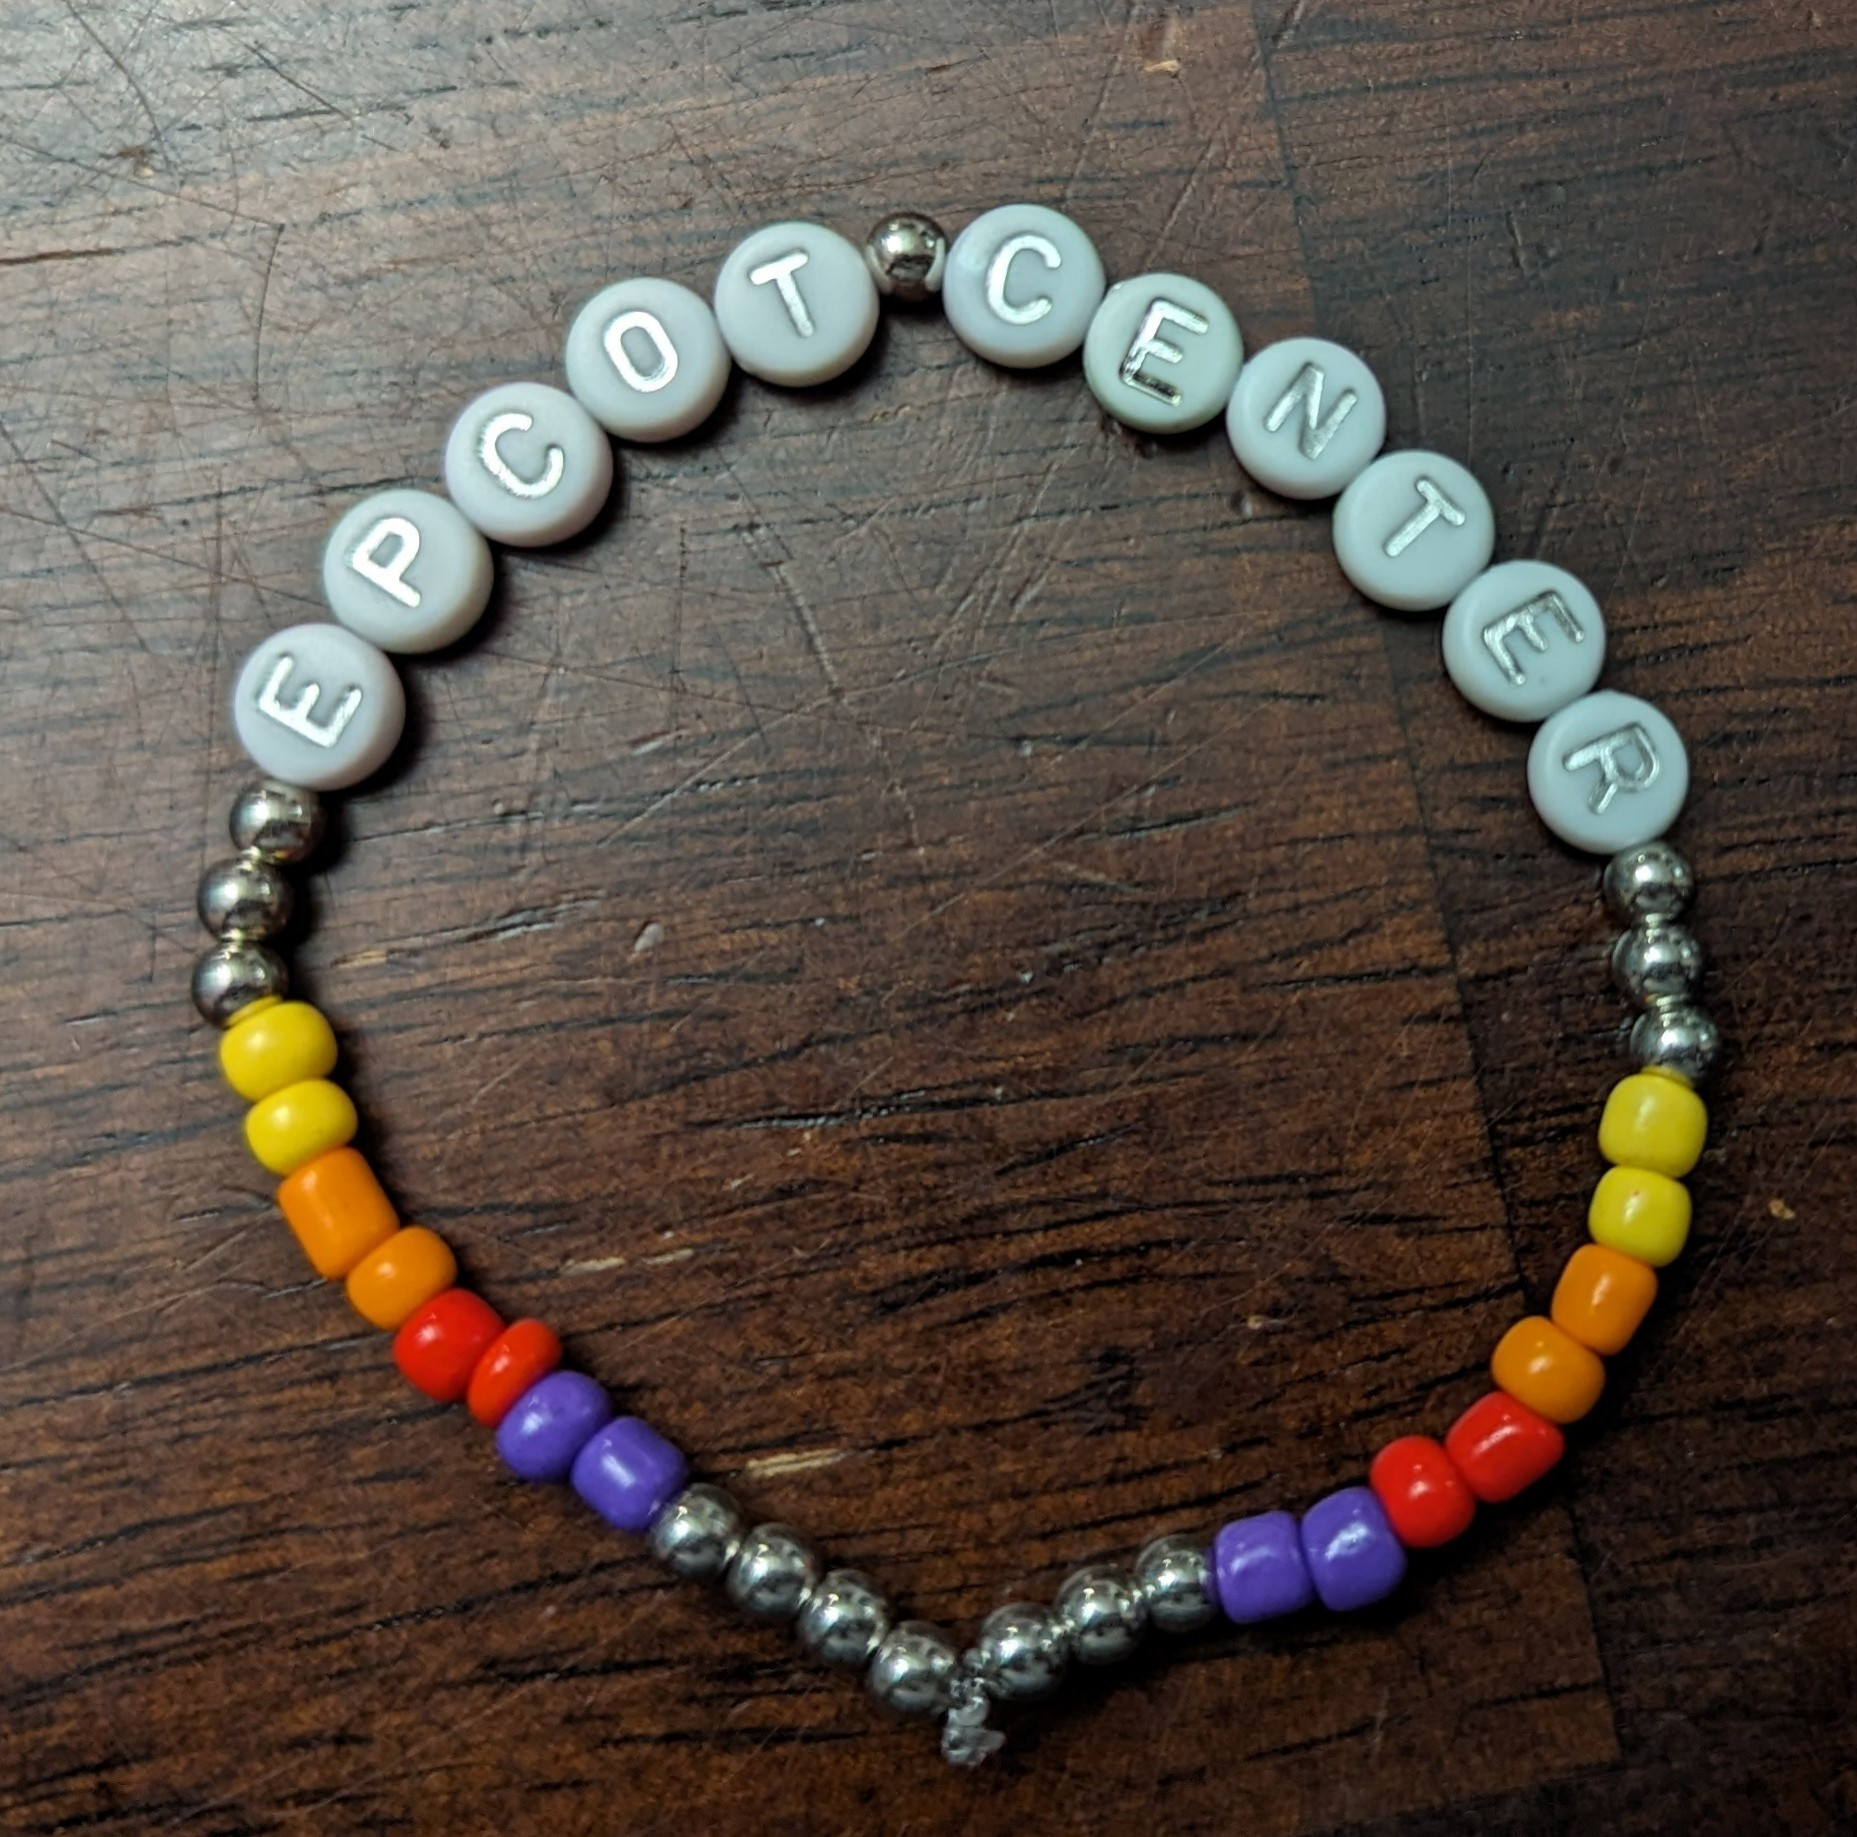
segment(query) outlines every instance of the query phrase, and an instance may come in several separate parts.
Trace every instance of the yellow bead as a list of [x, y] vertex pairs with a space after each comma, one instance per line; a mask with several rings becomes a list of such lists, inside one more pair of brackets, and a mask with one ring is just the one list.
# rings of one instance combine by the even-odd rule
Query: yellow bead
[[1691, 1223], [1691, 1198], [1684, 1185], [1666, 1175], [1640, 1167], [1620, 1166], [1609, 1169], [1597, 1184], [1589, 1208], [1589, 1232], [1594, 1241], [1657, 1269], [1672, 1262], [1685, 1246]]
[[441, 1238], [424, 1227], [414, 1226], [401, 1229], [357, 1263], [347, 1276], [346, 1291], [353, 1306], [371, 1324], [385, 1331], [396, 1331], [412, 1313], [455, 1282], [458, 1271], [453, 1253]]
[[1605, 1382], [1604, 1364], [1598, 1356], [1548, 1319], [1533, 1315], [1518, 1322], [1504, 1335], [1491, 1360], [1492, 1377], [1500, 1390], [1550, 1422], [1564, 1425], [1586, 1415], [1599, 1400]]
[[1599, 1147], [1607, 1160], [1680, 1178], [1693, 1168], [1704, 1147], [1707, 1128], [1707, 1108], [1692, 1088], [1673, 1077], [1656, 1073], [1637, 1073], [1620, 1080], [1608, 1097], [1599, 1127]]
[[358, 1126], [358, 1116], [347, 1094], [331, 1082], [318, 1078], [291, 1084], [256, 1103], [247, 1114], [245, 1132], [248, 1145], [260, 1163], [277, 1175], [287, 1175], [314, 1157], [350, 1141]]
[[327, 1019], [307, 1002], [272, 1000], [247, 1009], [220, 1040], [220, 1064], [229, 1086], [253, 1104], [291, 1084], [327, 1077], [337, 1062], [337, 1042]]

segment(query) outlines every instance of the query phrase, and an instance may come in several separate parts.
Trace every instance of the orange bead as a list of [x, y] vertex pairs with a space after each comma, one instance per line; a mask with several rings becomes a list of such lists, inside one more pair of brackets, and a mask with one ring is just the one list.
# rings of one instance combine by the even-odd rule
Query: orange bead
[[539, 1321], [524, 1318], [508, 1326], [484, 1352], [471, 1375], [467, 1395], [468, 1407], [475, 1420], [494, 1429], [528, 1388], [558, 1367], [563, 1351], [556, 1333]]
[[397, 1330], [418, 1308], [455, 1282], [457, 1270], [454, 1254], [441, 1238], [421, 1226], [403, 1228], [357, 1263], [347, 1276], [347, 1293], [355, 1309], [374, 1326], [389, 1331]]
[[317, 1273], [325, 1279], [339, 1279], [400, 1229], [395, 1210], [364, 1157], [350, 1146], [331, 1149], [300, 1166], [279, 1184], [275, 1195], [285, 1217]]
[[1603, 1361], [1549, 1319], [1533, 1315], [1516, 1323], [1504, 1336], [1491, 1359], [1491, 1374], [1499, 1389], [1550, 1422], [1563, 1425], [1586, 1415], [1597, 1402], [1604, 1386]]
[[1555, 1290], [1551, 1311], [1553, 1323], [1592, 1352], [1609, 1356], [1620, 1352], [1630, 1341], [1655, 1300], [1658, 1284], [1655, 1272], [1645, 1264], [1618, 1251], [1590, 1243], [1581, 1247], [1570, 1259]]

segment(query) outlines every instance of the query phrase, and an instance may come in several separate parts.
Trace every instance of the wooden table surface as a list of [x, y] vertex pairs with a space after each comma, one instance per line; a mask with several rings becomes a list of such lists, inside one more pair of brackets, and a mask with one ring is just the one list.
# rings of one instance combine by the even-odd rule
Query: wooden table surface
[[[1857, 1829], [1857, 1217], [1857, 533], [1857, 16], [1838, 0], [1687, 3], [1047, 0], [414, 0], [382, 5], [0, 0], [0, 1732], [5, 1832], [829, 1833], [1808, 1832]], [[473, 1423], [419, 1399], [283, 1230], [187, 999], [195, 886], [244, 771], [227, 716], [231, 675], [263, 633], [316, 613], [318, 544], [338, 510], [380, 484], [429, 481], [453, 413], [493, 380], [553, 375], [577, 303], [628, 272], [707, 284], [734, 239], [774, 217], [814, 216], [854, 233], [901, 204], [961, 221], [1020, 196], [1072, 211], [1118, 273], [1182, 269], [1232, 301], [1251, 345], [1314, 329], [1359, 348], [1387, 383], [1393, 439], [1462, 456], [1489, 486], [1505, 552], [1559, 560], [1594, 585], [1611, 623], [1609, 681], [1660, 702], [1689, 737], [1708, 1000], [1729, 1038], [1690, 1252], [1561, 1471], [1360, 1620], [1201, 1635], [1012, 1720], [1007, 1753], [979, 1775], [644, 1557], [560, 1492], [507, 1479]], [[1487, 1350], [1581, 1240], [1598, 1103], [1621, 1062], [1595, 868], [1547, 839], [1523, 794], [1524, 735], [1471, 715], [1438, 669], [1436, 621], [1371, 611], [1336, 573], [1325, 521], [1246, 484], [1220, 431], [1157, 444], [1106, 422], [1078, 373], [997, 374], [929, 314], [895, 314], [844, 385], [791, 394], [739, 380], [700, 437], [622, 454], [620, 502], [585, 541], [501, 561], [498, 604], [473, 642], [410, 670], [410, 735], [385, 779], [345, 805], [308, 889], [297, 976], [337, 1022], [371, 1157], [497, 1305], [557, 1322], [575, 1358], [749, 1499], [956, 1628], [1092, 1559], [1352, 1482], [1390, 1435], [1442, 1426], [1480, 1391]]]

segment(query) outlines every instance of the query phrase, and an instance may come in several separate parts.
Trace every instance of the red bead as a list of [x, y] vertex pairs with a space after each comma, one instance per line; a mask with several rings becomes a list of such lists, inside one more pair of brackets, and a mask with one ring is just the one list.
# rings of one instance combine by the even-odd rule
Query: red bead
[[440, 1402], [451, 1403], [462, 1399], [483, 1353], [503, 1332], [503, 1321], [483, 1299], [462, 1288], [450, 1286], [417, 1308], [398, 1329], [393, 1342], [393, 1357], [402, 1374], [421, 1391]]
[[509, 1326], [484, 1351], [469, 1379], [467, 1403], [473, 1418], [488, 1427], [496, 1427], [526, 1390], [559, 1366], [563, 1347], [554, 1332], [538, 1320], [522, 1319]]
[[1393, 1441], [1380, 1451], [1370, 1467], [1369, 1481], [1401, 1543], [1409, 1548], [1433, 1548], [1453, 1540], [1468, 1529], [1475, 1515], [1475, 1499], [1443, 1446], [1430, 1437], [1410, 1436]]
[[1497, 1391], [1484, 1396], [1461, 1416], [1445, 1437], [1444, 1447], [1476, 1498], [1489, 1505], [1511, 1499], [1550, 1471], [1564, 1453], [1565, 1439], [1559, 1427], [1504, 1393]]

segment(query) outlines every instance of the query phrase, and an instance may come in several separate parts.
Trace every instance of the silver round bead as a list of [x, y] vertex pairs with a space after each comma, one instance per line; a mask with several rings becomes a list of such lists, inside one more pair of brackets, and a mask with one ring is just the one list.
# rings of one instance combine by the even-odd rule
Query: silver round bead
[[714, 1580], [722, 1575], [738, 1551], [747, 1527], [745, 1515], [736, 1500], [724, 1489], [704, 1482], [687, 1486], [659, 1514], [649, 1529], [647, 1543], [652, 1556], [673, 1573], [689, 1580]]
[[812, 1656], [827, 1665], [853, 1667], [864, 1666], [890, 1629], [890, 1606], [869, 1577], [854, 1569], [834, 1569], [828, 1572], [808, 1597], [795, 1627], [801, 1646]]
[[907, 1714], [941, 1714], [949, 1707], [959, 1656], [952, 1642], [931, 1623], [913, 1620], [895, 1625], [880, 1642], [867, 1671], [867, 1685], [872, 1695], [891, 1709]]
[[236, 936], [264, 939], [278, 935], [288, 923], [293, 905], [293, 888], [280, 869], [251, 850], [208, 867], [197, 890], [197, 913], [205, 929], [215, 937]]
[[1030, 1700], [1046, 1695], [1057, 1686], [1066, 1668], [1069, 1654], [1067, 1632], [1050, 1610], [1039, 1604], [1015, 1603], [997, 1609], [984, 1620], [970, 1657], [980, 1678], [994, 1696], [1003, 1700]]
[[1185, 1534], [1167, 1534], [1148, 1543], [1134, 1560], [1133, 1575], [1144, 1595], [1152, 1623], [1167, 1633], [1183, 1633], [1201, 1628], [1215, 1618], [1217, 1611], [1210, 1592], [1211, 1572], [1207, 1550]]
[[262, 943], [247, 938], [230, 938], [215, 945], [197, 961], [192, 978], [192, 996], [199, 1013], [216, 1027], [227, 1028], [243, 1009], [264, 998], [285, 996], [289, 986], [288, 970], [282, 959]]
[[1712, 1019], [1700, 1008], [1683, 1001], [1659, 1002], [1638, 1018], [1630, 1032], [1629, 1055], [1639, 1069], [1668, 1071], [1694, 1086], [1704, 1081], [1714, 1066], [1721, 1049], [1720, 1033]]
[[233, 806], [228, 826], [235, 846], [242, 851], [251, 850], [268, 863], [283, 865], [300, 863], [313, 853], [324, 831], [324, 812], [315, 792], [265, 777], [245, 785]]
[[1703, 954], [1699, 943], [1685, 927], [1662, 919], [1639, 923], [1618, 937], [1612, 953], [1612, 974], [1619, 991], [1638, 1005], [1647, 1008], [1660, 1001], [1687, 1000], [1697, 989], [1703, 970]]
[[794, 1618], [820, 1580], [821, 1566], [818, 1556], [796, 1530], [780, 1523], [756, 1525], [745, 1537], [727, 1569], [725, 1583], [730, 1599], [753, 1617], [774, 1621]]
[[1688, 861], [1666, 841], [1658, 840], [1639, 845], [1615, 855], [1605, 867], [1602, 884], [1607, 906], [1622, 923], [1631, 924], [1644, 919], [1673, 919], [1681, 917], [1695, 897], [1695, 876]]
[[1089, 1568], [1070, 1575], [1057, 1592], [1053, 1606], [1075, 1658], [1083, 1665], [1106, 1665], [1124, 1661], [1136, 1650], [1146, 1631], [1149, 1616], [1147, 1602], [1140, 1588], [1126, 1575], [1108, 1568]]
[[940, 292], [948, 258], [949, 238], [933, 219], [921, 213], [905, 211], [887, 215], [870, 232], [864, 246], [865, 259], [881, 293], [903, 302], [918, 303]]

